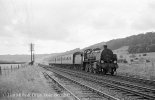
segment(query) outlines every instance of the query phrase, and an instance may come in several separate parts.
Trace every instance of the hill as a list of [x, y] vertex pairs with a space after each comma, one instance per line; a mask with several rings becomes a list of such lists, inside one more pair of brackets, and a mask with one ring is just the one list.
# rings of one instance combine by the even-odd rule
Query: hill
[[126, 46], [124, 46], [118, 49], [112, 51], [116, 54], [120, 54], [123, 55], [128, 54], [128, 48], [130, 47]]
[[155, 32], [148, 32], [144, 34], [133, 35], [129, 37], [119, 39], [111, 40], [107, 42], [106, 42], [110, 49], [111, 48], [113, 50], [117, 49], [124, 46], [129, 46], [128, 51], [130, 53], [138, 53], [151, 52], [155, 52]]
[[104, 46], [105, 42], [102, 42], [95, 44], [82, 49], [82, 51], [87, 50], [85, 49], [90, 49], [99, 48], [103, 49], [103, 44]]

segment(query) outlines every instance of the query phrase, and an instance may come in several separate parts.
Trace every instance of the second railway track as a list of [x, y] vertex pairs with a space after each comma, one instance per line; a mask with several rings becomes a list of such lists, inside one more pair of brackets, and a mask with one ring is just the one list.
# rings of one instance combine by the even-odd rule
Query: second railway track
[[[132, 95], [138, 97], [140, 99], [154, 100], [155, 98], [155, 89], [150, 88], [148, 87], [144, 87], [132, 84], [131, 84], [124, 82], [118, 82], [114, 80], [113, 81], [111, 80], [106, 79], [106, 82], [104, 78], [104, 81], [99, 78], [95, 76], [91, 75], [88, 76], [88, 74], [77, 72], [69, 70], [59, 68], [59, 72], [60, 71], [64, 73], [67, 73], [76, 77], [82, 77], [86, 79], [84, 80], [90, 80], [88, 81], [97, 82], [95, 83], [101, 86], [107, 86], [111, 88], [116, 89], [120, 91], [126, 92], [126, 94]], [[55, 71], [57, 69], [53, 67]], [[109, 81], [111, 82], [108, 82]]]

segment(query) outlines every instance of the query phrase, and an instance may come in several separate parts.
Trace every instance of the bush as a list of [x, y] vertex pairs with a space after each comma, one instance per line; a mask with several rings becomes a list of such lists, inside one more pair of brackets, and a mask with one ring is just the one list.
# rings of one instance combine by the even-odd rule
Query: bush
[[147, 54], [143, 54], [143, 56], [147, 56]]
[[146, 59], [146, 62], [150, 62], [150, 60]]
[[124, 63], [128, 63], [125, 59]]
[[125, 60], [127, 59], [120, 59], [116, 62], [121, 63], [129, 63]]

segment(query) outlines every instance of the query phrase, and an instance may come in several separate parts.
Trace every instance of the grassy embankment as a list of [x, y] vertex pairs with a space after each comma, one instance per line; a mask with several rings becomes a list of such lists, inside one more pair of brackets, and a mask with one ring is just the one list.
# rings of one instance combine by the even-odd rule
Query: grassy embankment
[[119, 67], [117, 73], [120, 75], [130, 76], [134, 77], [147, 79], [152, 80], [154, 80], [155, 82], [155, 62], [150, 62], [148, 63], [134, 64], [119, 64]]

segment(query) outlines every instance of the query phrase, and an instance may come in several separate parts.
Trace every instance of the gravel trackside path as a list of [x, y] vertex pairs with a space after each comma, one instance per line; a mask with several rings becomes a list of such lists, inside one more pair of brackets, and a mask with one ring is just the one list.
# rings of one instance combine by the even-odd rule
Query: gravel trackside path
[[19, 70], [12, 72], [8, 75], [6, 76], [0, 75], [0, 100], [72, 100], [69, 97], [65, 96], [59, 96], [55, 90], [55, 88], [54, 90], [50, 84], [49, 86], [49, 84], [45, 78], [42, 73], [42, 69], [41, 69], [37, 66], [26, 66], [28, 67], [20, 68]]

